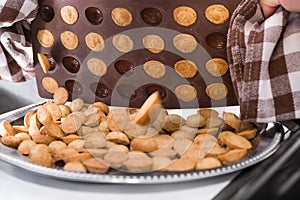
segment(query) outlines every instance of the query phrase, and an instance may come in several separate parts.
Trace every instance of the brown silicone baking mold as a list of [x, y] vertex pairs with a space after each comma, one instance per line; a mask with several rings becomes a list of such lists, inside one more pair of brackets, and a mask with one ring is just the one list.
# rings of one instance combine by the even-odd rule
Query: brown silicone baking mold
[[[159, 90], [164, 108], [191, 108], [236, 105], [237, 101], [232, 86], [229, 72], [220, 77], [212, 76], [205, 67], [206, 62], [213, 58], [222, 58], [226, 60], [226, 36], [231, 14], [240, 1], [236, 0], [210, 0], [206, 1], [184, 0], [155, 0], [142, 2], [134, 0], [90, 0], [86, 1], [78, 0], [39, 0], [39, 12], [32, 24], [32, 33], [34, 52], [34, 59], [36, 67], [36, 79], [40, 96], [46, 98], [52, 98], [53, 94], [49, 93], [42, 85], [42, 78], [51, 77], [57, 81], [59, 86], [66, 88], [70, 95], [69, 99], [81, 98], [88, 102], [101, 101], [114, 106], [120, 106], [139, 107], [152, 92]], [[221, 24], [214, 24], [205, 18], [205, 11], [207, 7], [215, 4], [223, 4], [228, 10], [230, 15], [226, 22]], [[198, 14], [195, 22], [187, 26], [181, 25], [174, 20], [173, 10], [181, 6], [191, 7]], [[198, 43], [195, 50], [190, 53], [183, 53], [174, 46], [173, 38], [179, 34], [188, 34], [194, 36]], [[174, 69], [175, 63], [181, 60], [189, 60], [195, 63], [198, 70], [193, 78], [185, 78], [179, 75]], [[164, 40], [164, 49], [158, 53], [154, 53], [144, 48], [142, 40], [147, 35], [157, 35]], [[150, 77], [144, 70], [143, 64], [151, 60], [155, 60], [165, 64], [165, 75], [159, 78]], [[207, 95], [206, 88], [213, 83], [224, 83], [229, 91], [225, 98], [214, 100]], [[111, 15], [113, 8], [124, 8], [131, 13], [132, 18], [129, 25], [119, 26], [113, 20]], [[103, 37], [105, 43], [103, 50], [93, 51], [86, 45], [85, 36], [92, 32], [96, 33]], [[130, 52], [120, 52], [113, 44], [113, 37], [118, 34], [128, 35], [133, 43], [133, 48], [126, 47]], [[101, 59], [107, 66], [106, 71], [102, 77], [93, 74], [86, 63], [93, 58]], [[78, 40], [78, 46], [73, 49], [68, 49], [62, 44], [61, 34], [66, 31], [70, 31], [76, 35]], [[78, 18], [71, 24], [65, 22], [61, 15], [61, 9], [65, 6], [72, 6], [77, 10]], [[196, 98], [179, 98], [175, 93], [176, 88], [183, 85], [190, 85], [195, 88]], [[47, 30], [52, 33], [54, 41], [50, 47], [42, 46], [37, 37], [39, 30]], [[49, 59], [51, 66], [48, 72], [44, 73], [37, 59], [37, 53], [45, 54]]]

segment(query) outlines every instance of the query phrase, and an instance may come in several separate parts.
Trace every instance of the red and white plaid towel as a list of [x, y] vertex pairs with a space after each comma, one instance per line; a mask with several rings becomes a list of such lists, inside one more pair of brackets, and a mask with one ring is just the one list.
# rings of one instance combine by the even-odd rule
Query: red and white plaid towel
[[269, 18], [265, 20], [257, 0], [244, 0], [235, 11], [232, 17], [228, 35], [228, 41], [227, 50], [230, 67], [230, 71], [235, 91], [238, 97], [242, 119], [255, 122], [272, 122], [300, 118], [300, 13], [292, 13], [288, 12], [281, 7]]
[[32, 49], [30, 41], [30, 36], [26, 37], [30, 31], [30, 22], [35, 18], [38, 2], [37, 4], [37, 0], [0, 0], [0, 80], [17, 81], [15, 82], [24, 81], [30, 79], [34, 76]]

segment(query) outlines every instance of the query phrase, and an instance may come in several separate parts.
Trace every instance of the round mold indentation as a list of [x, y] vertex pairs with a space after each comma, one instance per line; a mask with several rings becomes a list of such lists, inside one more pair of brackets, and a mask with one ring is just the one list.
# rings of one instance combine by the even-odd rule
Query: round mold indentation
[[107, 67], [106, 63], [102, 60], [97, 58], [92, 58], [87, 61], [87, 66], [91, 73], [95, 75], [100, 77], [105, 75], [107, 72]]
[[213, 4], [209, 6], [208, 6], [205, 11], [205, 16], [207, 20], [214, 24], [218, 24], [217, 25], [225, 23], [229, 18], [230, 13], [229, 12], [229, 11], [224, 5], [220, 4]]
[[102, 13], [98, 8], [94, 7], [88, 7], [85, 11], [85, 15], [88, 21], [93, 25], [98, 25], [102, 23], [103, 19], [103, 15]]
[[216, 100], [220, 100], [224, 98], [228, 95], [228, 89], [226, 85], [222, 83], [213, 83], [209, 85], [206, 87], [206, 91], [207, 97], [208, 95], [211, 99]]
[[227, 72], [229, 68], [227, 61], [221, 58], [212, 58], [206, 62], [205, 66], [208, 72], [213, 76], [219, 77], [225, 75]]
[[111, 17], [114, 23], [119, 26], [124, 27], [130, 25], [132, 21], [132, 17], [131, 13], [128, 9], [120, 7], [116, 7], [118, 8], [114, 8], [111, 12]]
[[78, 72], [80, 69], [80, 62], [75, 58], [71, 56], [67, 56], [63, 58], [62, 61], [63, 66], [67, 69], [66, 70], [73, 74], [78, 73]]
[[114, 47], [119, 51], [123, 53], [126, 53], [131, 51], [134, 47], [134, 43], [132, 39], [128, 35], [124, 34], [118, 34], [114, 36], [113, 35], [112, 42]]
[[226, 47], [226, 35], [222, 33], [218, 32], [214, 32], [207, 35], [206, 40], [207, 45], [211, 47], [212, 49], [217, 50], [224, 50]]
[[38, 41], [40, 45], [46, 48], [48, 48], [52, 46], [54, 42], [54, 37], [52, 33], [52, 32], [46, 29], [42, 29], [38, 31], [37, 36], [36, 36]]
[[124, 75], [129, 76], [133, 74], [134, 68], [135, 67], [134, 64], [129, 61], [125, 60], [118, 60], [114, 65], [116, 70], [120, 75]]
[[141, 11], [141, 17], [144, 22], [149, 25], [153, 26], [157, 26], [162, 23], [163, 20], [163, 16], [159, 9], [150, 7], [148, 8], [146, 8]]
[[75, 95], [79, 95], [83, 93], [83, 89], [82, 85], [78, 82], [77, 82], [74, 80], [67, 80], [65, 83], [65, 87], [69, 93], [73, 95], [73, 96]]
[[146, 74], [151, 77], [155, 79], [158, 79], [164, 77], [166, 73], [166, 68], [165, 64], [162, 63], [158, 61], [154, 60], [151, 60], [144, 63], [143, 68]]
[[100, 98], [105, 98], [109, 96], [110, 95], [110, 91], [108, 87], [108, 86], [103, 83], [102, 83], [98, 82], [100, 83], [95, 83], [91, 84], [90, 88], [95, 95]]
[[167, 95], [167, 91], [166, 90], [163, 86], [156, 84], [148, 84], [150, 85], [146, 86], [145, 91], [147, 95], [148, 96], [149, 96], [155, 92], [156, 91], [158, 91], [160, 96], [160, 99], [163, 100], [165, 99]]
[[191, 85], [187, 85], [187, 84], [185, 85], [180, 85], [175, 88], [175, 93], [178, 98], [185, 102], [190, 102], [196, 98], [197, 96], [197, 92], [196, 88]]
[[73, 50], [77, 48], [79, 43], [79, 42], [78, 38], [76, 34], [70, 31], [64, 31], [60, 36], [61, 42], [64, 47], [69, 50]]
[[177, 35], [173, 38], [173, 44], [176, 49], [183, 53], [189, 53], [193, 52], [196, 48], [197, 46], [197, 42], [196, 38], [192, 35], [188, 34], [183, 34], [181, 33]]
[[45, 5], [41, 5], [38, 12], [42, 20], [46, 22], [51, 22], [53, 20], [54, 16], [55, 15], [54, 10], [51, 6]]
[[90, 33], [86, 35], [85, 40], [87, 47], [91, 50], [96, 52], [101, 51], [104, 49], [105, 45], [105, 41], [103, 37], [99, 34], [94, 32], [90, 32]]
[[197, 13], [196, 12], [193, 8], [186, 6], [182, 6], [175, 8], [173, 11], [173, 17], [176, 22], [177, 23], [182, 26], [186, 26], [185, 27], [193, 25], [196, 21], [197, 17]]
[[119, 94], [123, 97], [131, 100], [135, 99], [137, 97], [137, 93], [133, 87], [129, 85], [124, 84], [122, 85], [117, 86], [116, 91], [117, 89], [118, 94]]
[[64, 22], [67, 24], [71, 25], [76, 23], [78, 19], [79, 15], [77, 9], [73, 6], [69, 5], [65, 5], [67, 6], [62, 7], [60, 11], [61, 16]]
[[145, 48], [151, 52], [157, 54], [163, 51], [165, 46], [163, 38], [162, 38], [158, 35], [145, 35], [147, 36], [143, 37], [142, 41], [144, 48]]

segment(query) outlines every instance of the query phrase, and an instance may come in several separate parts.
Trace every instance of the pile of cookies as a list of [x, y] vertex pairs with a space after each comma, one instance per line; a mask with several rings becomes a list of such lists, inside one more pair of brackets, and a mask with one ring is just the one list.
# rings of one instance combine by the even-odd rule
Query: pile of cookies
[[61, 167], [65, 170], [79, 172], [106, 173], [114, 169], [119, 171], [132, 172], [167, 171], [180, 171], [209, 169], [231, 164], [239, 161], [245, 157], [249, 151], [257, 146], [257, 130], [252, 124], [240, 121], [236, 115], [225, 111], [221, 118], [216, 110], [206, 108], [200, 109], [194, 114], [189, 115], [186, 119], [176, 114], [170, 114], [158, 104], [155, 98], [144, 104], [150, 109], [127, 108], [123, 107], [111, 109], [105, 104], [101, 102], [96, 102], [92, 104], [87, 104], [81, 99], [75, 99], [67, 104], [68, 94], [64, 88], [57, 88], [54, 93], [54, 101], [49, 101], [42, 105], [34, 112], [28, 112], [24, 117], [24, 123], [20, 125], [14, 125], [5, 120], [0, 123], [1, 144], [17, 149], [20, 155], [28, 156], [29, 160], [36, 164], [48, 167]]
[[100, 101], [115, 106], [140, 107], [150, 94], [155, 91], [159, 91], [163, 107], [168, 108], [191, 108], [234, 105], [238, 104], [233, 90], [227, 62], [226, 49], [226, 37], [231, 14], [241, 0], [234, 0], [186, 1], [182, 0], [153, 0], [149, 2], [138, 2], [134, 0], [116, 0], [112, 1], [102, 0], [80, 1], [82, 0], [62, 1], [41, 0], [38, 14], [32, 25], [34, 56], [38, 89], [40, 96], [51, 99], [51, 95], [43, 83], [46, 79], [53, 78], [60, 87], [65, 87], [73, 98], [80, 98], [88, 102]]

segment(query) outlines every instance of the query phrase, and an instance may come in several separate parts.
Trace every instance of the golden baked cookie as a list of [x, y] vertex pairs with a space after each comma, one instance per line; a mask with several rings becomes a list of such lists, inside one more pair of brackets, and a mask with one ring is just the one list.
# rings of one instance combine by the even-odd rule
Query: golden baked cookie
[[76, 8], [70, 5], [68, 5], [63, 7], [62, 7], [60, 11], [61, 16], [64, 22], [71, 25], [72, 24], [76, 23], [76, 22], [78, 19], [78, 12]]
[[228, 93], [228, 89], [226, 85], [221, 83], [213, 83], [209, 85], [208, 85], [206, 89], [206, 93], [211, 99], [216, 100], [220, 100], [226, 97]]
[[174, 150], [180, 155], [182, 155], [189, 149], [192, 144], [192, 141], [187, 139], [179, 138], [178, 138], [174, 140], [173, 145]]
[[180, 131], [176, 131], [171, 134], [171, 138], [172, 137], [175, 139], [184, 139], [193, 140], [196, 134], [194, 133], [189, 133], [184, 131], [178, 130]]
[[41, 29], [43, 30], [39, 30], [37, 34], [37, 39], [38, 41], [43, 47], [48, 48], [52, 46], [54, 42], [54, 38], [52, 33], [49, 30], [45, 29]]
[[2, 136], [15, 135], [13, 126], [6, 120], [2, 120], [4, 121], [1, 121], [0, 126], [0, 136]]
[[164, 122], [163, 129], [168, 132], [173, 132], [179, 130], [180, 127], [183, 123], [184, 125], [185, 120], [179, 115], [175, 114], [170, 114], [166, 116]]
[[98, 108], [107, 115], [109, 112], [109, 108], [105, 103], [101, 102], [96, 102], [92, 105]]
[[128, 145], [130, 143], [129, 139], [126, 134], [125, 134], [121, 132], [110, 132], [106, 137], [107, 140], [118, 144]]
[[92, 32], [88, 34], [87, 34], [85, 38], [86, 45], [87, 45], [90, 50], [91, 48], [91, 50], [96, 52], [101, 51], [103, 50], [105, 46], [105, 42], [103, 37], [100, 34]]
[[58, 120], [62, 117], [62, 113], [57, 104], [50, 102], [52, 101], [48, 101], [46, 102], [48, 103], [44, 104], [45, 108], [49, 111], [52, 117], [53, 121], [57, 121]]
[[51, 167], [52, 165], [52, 158], [50, 153], [49, 152], [49, 147], [47, 145], [43, 144], [38, 144], [34, 146], [30, 149], [29, 156], [29, 160], [33, 163], [43, 166], [47, 167]]
[[163, 77], [166, 73], [166, 68], [164, 64], [158, 61], [154, 60], [150, 60], [145, 63], [144, 64], [143, 68], [147, 75], [148, 75], [153, 78], [158, 79]]
[[173, 17], [175, 21], [179, 24], [183, 26], [189, 26], [195, 23], [195, 22], [197, 18], [197, 14], [193, 8], [186, 6], [182, 6], [175, 8], [173, 11]]
[[106, 139], [99, 134], [97, 133], [94, 134], [84, 139], [84, 144], [85, 148], [91, 149], [96, 148], [103, 148], [107, 147], [108, 143]]
[[118, 34], [114, 36], [113, 36], [112, 40], [113, 44], [114, 47], [119, 51], [123, 53], [125, 53], [129, 52], [134, 48], [134, 44], [132, 40], [128, 35], [122, 34]]
[[85, 173], [86, 171], [86, 169], [82, 163], [77, 161], [72, 161], [74, 162], [69, 162], [64, 165], [63, 169], [67, 171], [80, 172]]
[[170, 163], [171, 165], [172, 160], [171, 159], [167, 157], [163, 157], [159, 156], [160, 157], [153, 157], [153, 164], [152, 169], [155, 170], [162, 170], [160, 169], [167, 167]]
[[158, 145], [157, 140], [152, 137], [149, 137], [145, 138], [135, 138], [131, 141], [130, 146], [130, 150], [133, 151], [139, 151], [147, 153], [152, 152], [158, 150], [159, 146]]
[[69, 50], [73, 50], [77, 48], [79, 43], [78, 38], [76, 34], [70, 31], [64, 31], [60, 36], [61, 42], [64, 47]]
[[197, 70], [198, 71], [197, 67], [195, 63], [189, 60], [181, 60], [177, 62], [176, 62], [174, 66], [175, 71], [181, 76], [184, 78], [193, 78], [196, 74]]
[[92, 58], [87, 61], [87, 66], [88, 68], [91, 72], [92, 73], [97, 76], [104, 76], [107, 72], [107, 65], [101, 60], [96, 58]]
[[39, 106], [39, 107], [37, 111], [37, 117], [40, 123], [42, 123], [44, 125], [48, 122], [49, 122], [53, 121], [53, 119], [51, 114], [44, 105], [43, 106]]
[[152, 157], [166, 157], [170, 159], [174, 159], [177, 155], [177, 153], [174, 149], [170, 147], [165, 147], [167, 148], [161, 148], [153, 152], [149, 153]]
[[85, 141], [81, 140], [76, 140], [72, 141], [72, 142], [68, 144], [68, 148], [72, 148], [76, 150], [78, 152], [84, 152], [85, 148]]
[[228, 64], [224, 59], [220, 58], [214, 58], [208, 61], [207, 60], [206, 67], [207, 71], [212, 75], [218, 77], [225, 75], [227, 73], [229, 66], [228, 68]]
[[110, 166], [114, 168], [118, 168], [122, 166], [123, 166], [123, 162], [127, 160], [128, 159], [127, 152], [125, 152], [121, 150], [115, 150], [117, 149], [112, 150], [110, 149], [108, 153], [104, 156], [104, 161], [108, 162]]
[[192, 114], [194, 115], [190, 115], [187, 117], [186, 124], [187, 126], [195, 128], [204, 127], [206, 124], [206, 117], [205, 119], [202, 115], [198, 114]]
[[195, 164], [196, 164], [194, 160], [186, 158], [180, 158], [174, 161], [169, 165], [161, 170], [165, 171], [187, 171], [194, 170], [195, 166]]
[[53, 156], [53, 161], [55, 162], [59, 161], [66, 160], [70, 157], [79, 153], [75, 150], [76, 149], [70, 148], [66, 147], [68, 148], [64, 148], [59, 151], [56, 152]]
[[61, 138], [64, 143], [68, 144], [72, 142], [73, 141], [78, 140], [81, 138], [79, 136], [74, 134], [69, 134], [71, 135], [64, 136]]
[[132, 21], [132, 16], [130, 12], [125, 8], [116, 7], [118, 8], [114, 8], [111, 12], [111, 15], [112, 19], [116, 25], [124, 27], [130, 25]]
[[153, 139], [157, 141], [156, 142], [158, 146], [159, 149], [170, 147], [173, 141], [174, 141], [174, 137], [173, 139], [170, 135], [164, 134], [160, 134], [153, 137]]
[[219, 137], [226, 146], [232, 149], [251, 149], [252, 147], [251, 143], [246, 139], [245, 138], [234, 133], [230, 131], [224, 131], [219, 134]]
[[186, 124], [184, 125], [179, 128], [179, 130], [195, 136], [196, 132], [197, 134], [198, 128], [199, 127], [193, 127], [187, 126]]
[[224, 154], [228, 152], [230, 150], [227, 148], [223, 147], [217, 143], [215, 145], [208, 154], [208, 156], [216, 156]]
[[39, 63], [44, 73], [47, 73], [50, 69], [50, 64], [49, 60], [46, 55], [42, 54], [43, 53], [38, 53], [37, 56]]
[[199, 159], [201, 160], [197, 161], [195, 168], [197, 170], [202, 170], [215, 168], [223, 166], [222, 165], [222, 163], [217, 158], [211, 157], [206, 157], [208, 158]]
[[58, 88], [59, 86], [57, 82], [54, 78], [50, 77], [43, 77], [42, 80], [42, 85], [44, 89], [48, 92], [53, 94]]
[[257, 129], [253, 128], [252, 129], [244, 130], [237, 133], [237, 135], [244, 137], [246, 139], [250, 140], [254, 138], [257, 134]]
[[67, 147], [66, 143], [65, 143], [61, 141], [56, 140], [52, 142], [48, 145], [50, 153], [53, 155], [65, 148], [67, 148]]
[[199, 129], [196, 133], [197, 135], [202, 134], [210, 134], [215, 136], [218, 132], [219, 134], [219, 128], [213, 127], [215, 128], [203, 128]]
[[207, 119], [206, 122], [206, 126], [204, 127], [209, 128], [214, 128], [214, 127], [218, 128], [222, 128], [224, 124], [224, 120], [222, 118], [218, 117], [211, 117]]
[[2, 136], [0, 139], [1, 143], [6, 146], [13, 148], [16, 148], [14, 149], [18, 148], [19, 144], [23, 141], [21, 139], [11, 135], [5, 135], [7, 136]]
[[64, 136], [64, 134], [59, 125], [58, 126], [55, 122], [49, 121], [44, 124], [48, 135], [55, 138], [60, 138]]
[[244, 158], [247, 154], [247, 150], [245, 149], [234, 149], [232, 150], [231, 150], [224, 154], [222, 154], [216, 157], [225, 165], [228, 165], [239, 161]]
[[88, 152], [76, 152], [78, 153], [69, 156], [63, 159], [63, 160], [65, 163], [70, 162], [81, 162], [88, 159], [92, 157], [92, 155]]
[[99, 159], [91, 158], [89, 159], [88, 159], [84, 161], [83, 160], [83, 165], [86, 167], [89, 172], [96, 173], [105, 173], [109, 170], [109, 166], [101, 160]]
[[142, 40], [143, 46], [151, 52], [156, 54], [159, 53], [164, 50], [164, 41], [160, 36], [156, 35], [146, 35]]
[[27, 140], [25, 140], [20, 143], [18, 147], [18, 152], [23, 155], [28, 155], [32, 147], [34, 147], [36, 144], [33, 140], [29, 139]]
[[175, 90], [175, 93], [178, 98], [185, 102], [189, 102], [193, 100], [197, 97], [197, 91], [193, 86], [189, 85], [179, 85], [181, 86], [177, 86]]
[[124, 166], [131, 172], [147, 172], [151, 170], [152, 169], [153, 161], [147, 154], [140, 152], [129, 152], [128, 155], [129, 159], [124, 162]]
[[196, 112], [201, 115], [207, 119], [211, 117], [218, 117], [219, 114], [218, 111], [215, 110], [210, 108], [201, 108]]
[[97, 159], [99, 158], [103, 159], [106, 154], [107, 154], [109, 150], [105, 148], [100, 148], [102, 149], [87, 149], [87, 153], [88, 151], [92, 156], [93, 157]]
[[34, 114], [35, 116], [35, 112], [29, 112], [25, 114], [24, 119], [24, 126], [28, 128], [30, 127], [30, 119]]
[[65, 134], [72, 134], [77, 133], [77, 132], [81, 126], [82, 123], [81, 122], [79, 118], [75, 114], [71, 114], [69, 115], [62, 121], [61, 128]]
[[223, 115], [222, 116], [224, 120], [226, 123], [227, 124], [235, 130], [239, 131], [241, 127], [241, 121], [238, 117], [238, 116], [233, 113], [227, 112], [223, 112]]
[[183, 53], [190, 53], [194, 51], [196, 49], [197, 45], [197, 41], [194, 36], [193, 36], [189, 34], [177, 34], [173, 39], [173, 44], [177, 50], [178, 50]]
[[54, 93], [53, 97], [54, 99], [54, 103], [58, 105], [62, 105], [66, 103], [69, 97], [68, 91], [63, 87], [59, 87]]
[[205, 13], [206, 18], [211, 22], [215, 24], [221, 24], [227, 21], [229, 17], [229, 12], [227, 8], [223, 5], [219, 4], [213, 4], [206, 8]]
[[74, 112], [81, 110], [82, 106], [83, 108], [84, 102], [82, 99], [78, 98], [75, 99], [71, 101], [73, 102], [70, 103], [69, 107], [73, 113]]
[[26, 140], [31, 139], [30, 135], [28, 133], [22, 132], [20, 132], [16, 134], [15, 137], [19, 138], [23, 141]]

